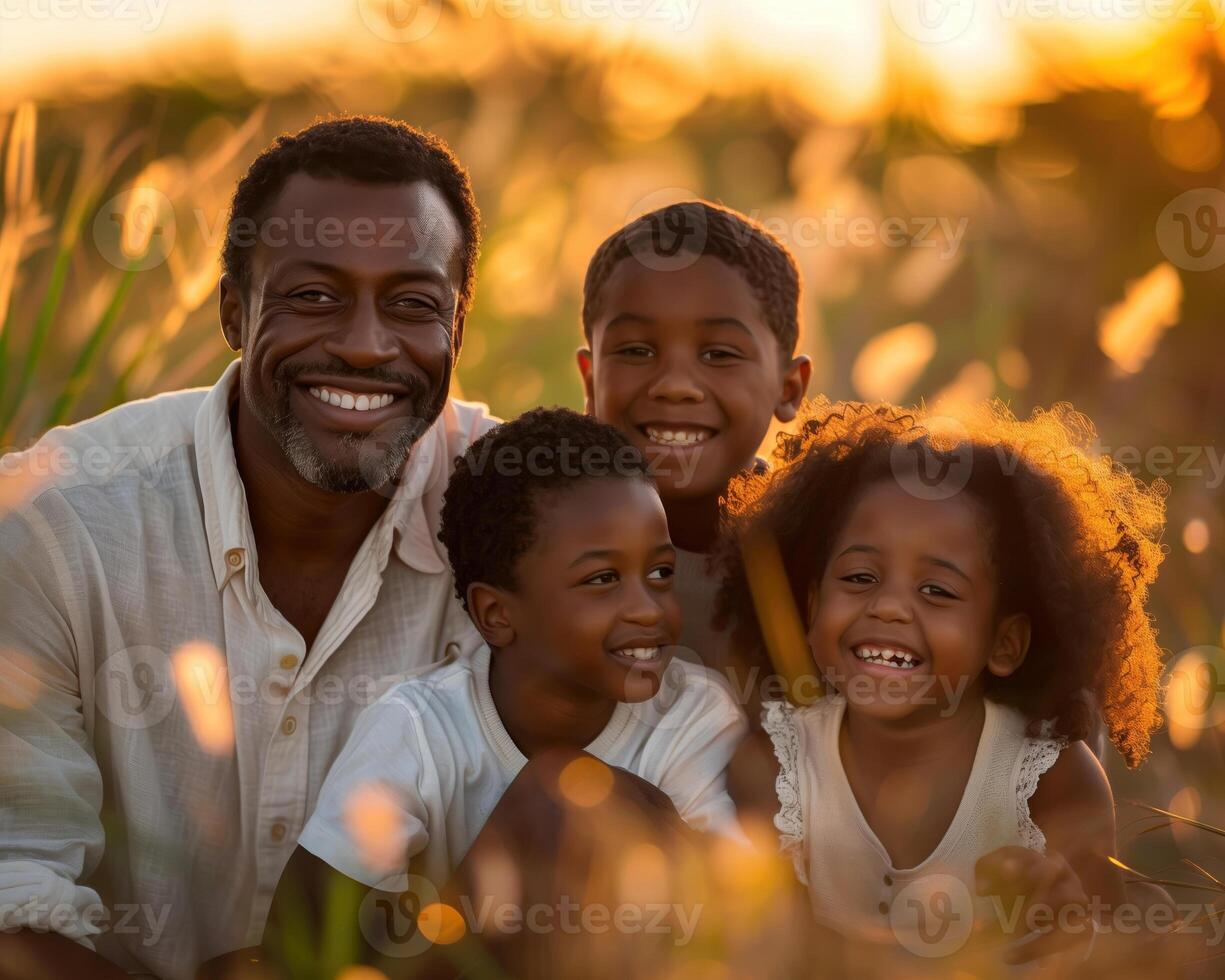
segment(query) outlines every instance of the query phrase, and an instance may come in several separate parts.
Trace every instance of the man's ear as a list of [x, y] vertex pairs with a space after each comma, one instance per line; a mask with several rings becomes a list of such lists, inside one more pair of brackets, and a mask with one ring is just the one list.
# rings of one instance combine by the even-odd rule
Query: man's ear
[[809, 385], [812, 371], [811, 359], [805, 355], [798, 355], [792, 358], [784, 370], [782, 395], [774, 410], [775, 419], [784, 423], [792, 421], [797, 415]]
[[490, 647], [501, 648], [510, 645], [515, 639], [515, 630], [511, 619], [510, 597], [505, 590], [483, 583], [475, 582], [469, 585], [466, 595], [469, 614], [475, 626]]
[[590, 349], [584, 347], [578, 349], [576, 353], [577, 366], [583, 381], [585, 396], [585, 414], [594, 415], [594, 394], [593, 357]]
[[458, 362], [460, 351], [461, 353], [466, 317], [466, 313], [456, 318], [453, 334], [454, 337], [452, 346], [453, 352], [453, 362]]
[[219, 316], [223, 335], [227, 344], [231, 350], [237, 352], [243, 350], [242, 327], [244, 315], [244, 307], [241, 288], [230, 276], [222, 276], [219, 285]]
[[1027, 615], [1019, 613], [1005, 617], [996, 628], [994, 642], [987, 661], [987, 670], [996, 677], [1007, 677], [1016, 671], [1024, 661], [1028, 651], [1031, 637], [1031, 622]]

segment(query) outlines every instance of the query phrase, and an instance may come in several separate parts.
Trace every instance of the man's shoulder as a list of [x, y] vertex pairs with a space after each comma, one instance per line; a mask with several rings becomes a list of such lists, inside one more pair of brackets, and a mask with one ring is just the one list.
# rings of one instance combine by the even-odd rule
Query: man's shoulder
[[449, 398], [444, 407], [440, 422], [446, 439], [448, 456], [452, 459], [462, 454], [483, 435], [500, 424], [502, 420], [492, 415], [487, 404], [457, 399]]

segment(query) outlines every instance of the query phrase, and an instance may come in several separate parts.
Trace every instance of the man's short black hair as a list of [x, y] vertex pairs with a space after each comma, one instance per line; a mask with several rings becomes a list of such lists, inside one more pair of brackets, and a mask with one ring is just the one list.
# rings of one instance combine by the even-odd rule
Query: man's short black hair
[[734, 210], [701, 199], [669, 205], [642, 216], [617, 230], [598, 247], [588, 266], [584, 286], [582, 317], [585, 336], [590, 344], [593, 325], [600, 312], [601, 292], [614, 269], [626, 258], [646, 259], [649, 266], [654, 256], [673, 257], [675, 252], [714, 257], [741, 272], [761, 305], [768, 326], [774, 334], [784, 358], [793, 355], [799, 338], [800, 275], [794, 257], [785, 244], [758, 222]]
[[269, 207], [293, 175], [300, 172], [320, 179], [340, 179], [369, 184], [405, 184], [423, 180], [436, 187], [449, 205], [463, 232], [462, 273], [458, 310], [462, 316], [470, 308], [474, 291], [476, 262], [480, 243], [480, 217], [468, 174], [443, 139], [400, 121], [374, 116], [344, 116], [319, 121], [293, 135], [281, 135], [255, 159], [238, 184], [232, 200], [222, 258], [223, 272], [244, 288], [250, 284], [250, 258], [255, 238], [241, 229], [259, 227]]
[[594, 418], [561, 408], [537, 408], [484, 434], [457, 461], [445, 494], [438, 537], [447, 550], [455, 581], [456, 594], [467, 609], [467, 588], [475, 581], [513, 590], [515, 563], [533, 544], [540, 515], [539, 500], [543, 495], [560, 493], [588, 479], [629, 478], [648, 479], [646, 461], [619, 430]]

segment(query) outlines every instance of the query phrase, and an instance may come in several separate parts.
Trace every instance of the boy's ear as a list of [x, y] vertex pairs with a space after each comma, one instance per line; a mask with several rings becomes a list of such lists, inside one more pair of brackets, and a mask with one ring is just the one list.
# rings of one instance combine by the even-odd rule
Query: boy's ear
[[812, 367], [811, 359], [805, 355], [798, 355], [792, 358], [784, 370], [783, 379], [782, 396], [776, 406], [774, 413], [776, 419], [784, 423], [792, 421], [796, 416], [805, 396], [811, 379]]
[[466, 595], [469, 615], [477, 629], [490, 647], [499, 648], [507, 646], [515, 640], [515, 631], [511, 619], [507, 592], [502, 589], [483, 583], [476, 582], [469, 585]]
[[242, 326], [244, 311], [241, 290], [236, 282], [228, 276], [222, 276], [219, 283], [219, 317], [224, 338], [229, 348], [236, 353], [242, 349]]
[[590, 349], [584, 347], [578, 349], [576, 353], [577, 366], [583, 381], [585, 396], [585, 414], [594, 415], [593, 372], [593, 358]]
[[1024, 661], [1028, 651], [1031, 637], [1031, 622], [1027, 615], [1019, 613], [1005, 617], [996, 628], [995, 639], [987, 661], [987, 669], [996, 677], [1007, 677], [1016, 671]]

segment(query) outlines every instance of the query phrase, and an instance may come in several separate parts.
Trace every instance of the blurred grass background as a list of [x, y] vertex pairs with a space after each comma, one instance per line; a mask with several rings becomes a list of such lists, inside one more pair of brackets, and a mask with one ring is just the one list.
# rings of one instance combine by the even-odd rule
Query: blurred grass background
[[[814, 393], [897, 400], [1002, 397], [1018, 412], [1068, 399], [1097, 422], [1102, 450], [1169, 486], [1168, 557], [1151, 605], [1170, 653], [1225, 646], [1225, 379], [1225, 187], [1225, 98], [1219, 4], [1148, 5], [1140, 15], [1084, 15], [1091, 5], [966, 0], [950, 9], [967, 21], [922, 21], [907, 0], [651, 0], [640, 5], [571, 2], [268, 3], [246, 6], [148, 2], [108, 16], [7, 16], [0, 26], [4, 191], [0, 235], [0, 432], [4, 448], [23, 447], [50, 425], [82, 419], [129, 399], [215, 380], [229, 358], [215, 316], [217, 264], [228, 196], [248, 160], [275, 136], [330, 112], [380, 112], [445, 136], [472, 172], [487, 234], [457, 380], [462, 393], [509, 417], [539, 402], [582, 406], [576, 369], [582, 276], [594, 246], [624, 221], [672, 199], [705, 195], [752, 214], [792, 245], [805, 277], [802, 348], [815, 360]], [[1136, 774], [1112, 763], [1125, 860], [1156, 873], [1186, 857], [1225, 872], [1221, 840], [1185, 825], [1141, 835], [1133, 798], [1217, 825], [1225, 824], [1221, 711], [1157, 737], [1153, 758]]]

